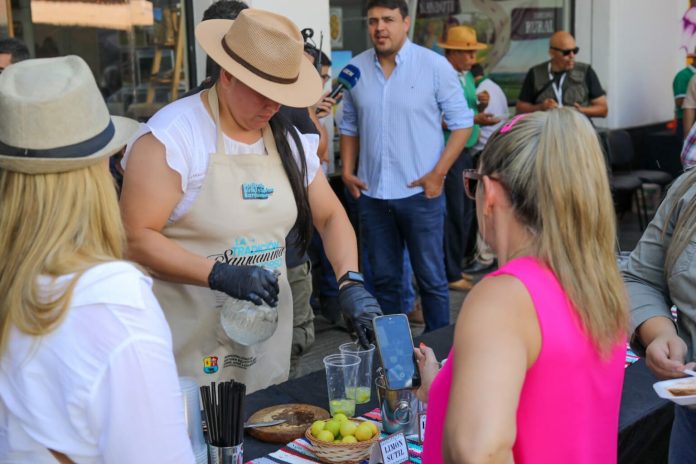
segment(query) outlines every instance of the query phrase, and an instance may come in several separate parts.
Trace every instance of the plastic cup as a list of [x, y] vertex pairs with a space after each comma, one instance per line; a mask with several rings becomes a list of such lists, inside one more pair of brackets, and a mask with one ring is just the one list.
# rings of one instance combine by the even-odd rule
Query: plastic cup
[[[195, 379], [188, 377], [179, 377], [179, 381], [184, 405], [184, 411], [188, 433], [197, 463], [207, 462], [207, 451], [203, 433], [199, 393], [199, 385]], [[202, 458], [199, 461], [200, 456], [206, 457], [204, 462]]]
[[361, 404], [368, 403], [371, 397], [372, 377], [372, 366], [375, 347], [372, 343], [366, 350], [359, 343], [353, 342], [341, 344], [339, 348], [341, 353], [354, 355], [359, 357], [361, 361], [358, 369], [356, 390], [348, 392], [348, 397], [355, 399], [356, 404]]
[[349, 417], [355, 416], [355, 396], [349, 397], [350, 391], [354, 395], [357, 384], [358, 372], [361, 361], [359, 357], [355, 355], [342, 353], [326, 356], [324, 359], [330, 412], [332, 416], [339, 413], [342, 413]]

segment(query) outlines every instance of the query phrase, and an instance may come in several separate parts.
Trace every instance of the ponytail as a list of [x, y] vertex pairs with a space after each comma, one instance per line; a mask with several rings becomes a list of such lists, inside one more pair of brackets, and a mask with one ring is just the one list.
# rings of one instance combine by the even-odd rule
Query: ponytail
[[570, 299], [585, 329], [600, 352], [605, 356], [628, 328], [627, 298], [615, 258], [614, 247], [616, 232], [615, 214], [603, 155], [593, 128], [585, 117], [570, 108], [530, 114], [491, 137], [481, 157], [481, 173], [496, 174], [507, 188], [515, 215], [533, 232], [535, 253], [554, 273]]

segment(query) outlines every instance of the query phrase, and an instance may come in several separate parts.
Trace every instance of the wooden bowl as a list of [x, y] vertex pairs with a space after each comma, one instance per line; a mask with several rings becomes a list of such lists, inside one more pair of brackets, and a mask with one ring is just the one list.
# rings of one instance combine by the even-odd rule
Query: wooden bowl
[[264, 408], [254, 413], [248, 420], [248, 422], [259, 422], [280, 419], [286, 419], [287, 422], [274, 426], [248, 429], [248, 433], [255, 438], [261, 441], [280, 444], [286, 444], [294, 440], [303, 436], [306, 429], [316, 420], [321, 420], [330, 418], [329, 412], [324, 409], [313, 405], [305, 404], [283, 404]]

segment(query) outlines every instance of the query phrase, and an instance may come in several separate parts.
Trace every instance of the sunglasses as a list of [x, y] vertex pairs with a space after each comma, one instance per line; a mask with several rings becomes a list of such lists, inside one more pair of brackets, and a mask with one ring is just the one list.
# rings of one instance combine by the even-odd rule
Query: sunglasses
[[463, 171], [464, 190], [467, 197], [473, 200], [477, 199], [476, 198], [476, 192], [478, 184], [480, 177], [480, 173], [475, 169], [467, 169]]
[[561, 53], [562, 53], [563, 56], [569, 56], [572, 52], [572, 54], [577, 55], [579, 51], [579, 47], [575, 46], [577, 47], [570, 49], [563, 49], [551, 46], [550, 48]]
[[[464, 189], [466, 196], [472, 200], [476, 200], [476, 194], [480, 178], [485, 174], [480, 173], [475, 169], [467, 169], [463, 171]], [[506, 188], [500, 179], [491, 175], [485, 175], [492, 180], [497, 182], [501, 184], [504, 189]]]

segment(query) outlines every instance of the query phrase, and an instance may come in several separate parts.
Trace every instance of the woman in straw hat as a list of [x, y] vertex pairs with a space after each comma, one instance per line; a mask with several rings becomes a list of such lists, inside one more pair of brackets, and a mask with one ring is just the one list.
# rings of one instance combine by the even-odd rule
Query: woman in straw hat
[[[562, 109], [517, 116], [500, 128], [490, 139], [481, 156], [478, 171], [465, 171], [468, 195], [474, 198], [482, 236], [497, 254], [501, 267], [474, 287], [465, 300], [455, 330], [454, 345], [446, 363], [438, 373], [433, 351], [424, 346], [415, 351], [424, 381], [420, 396], [429, 394], [428, 417], [422, 460], [430, 464], [446, 462], [584, 463], [588, 464], [615, 463], [617, 458], [617, 430], [624, 370], [627, 321], [627, 299], [614, 255], [615, 216], [602, 151], [590, 121], [572, 109]], [[572, 375], [561, 375], [559, 365], [572, 366]]]
[[24, 61], [5, 70], [0, 77], [0, 137], [0, 399], [0, 461], [41, 463], [62, 462], [193, 462], [172, 349], [169, 328], [151, 290], [151, 280], [132, 265], [121, 260], [125, 237], [118, 209], [115, 187], [108, 169], [108, 156], [120, 150], [137, 129], [136, 121], [110, 116], [90, 69], [80, 57], [67, 57]]
[[[170, 104], [150, 119], [124, 157], [125, 174], [121, 203], [132, 258], [152, 270], [156, 277], [154, 289], [172, 328], [179, 373], [196, 377], [201, 383], [232, 378], [246, 383], [250, 392], [287, 380], [292, 332], [292, 302], [285, 270], [285, 236], [297, 222], [302, 247], [307, 246], [313, 222], [321, 235], [341, 285], [339, 297], [344, 314], [350, 318], [361, 342], [367, 343], [372, 318], [380, 313], [378, 304], [363, 287], [358, 269], [355, 235], [345, 213], [319, 167], [315, 139], [299, 134], [277, 114], [279, 106], [311, 107], [321, 96], [322, 86], [319, 74], [303, 53], [303, 38], [295, 25], [285, 17], [261, 10], [245, 9], [236, 20], [207, 20], [197, 26], [196, 35], [199, 44], [221, 68], [215, 87]], [[260, 337], [254, 321], [242, 337], [221, 325], [221, 311], [234, 318], [241, 313], [239, 299], [278, 309], [264, 310], [277, 324], [270, 338]], [[253, 306], [243, 314], [259, 312]]]

